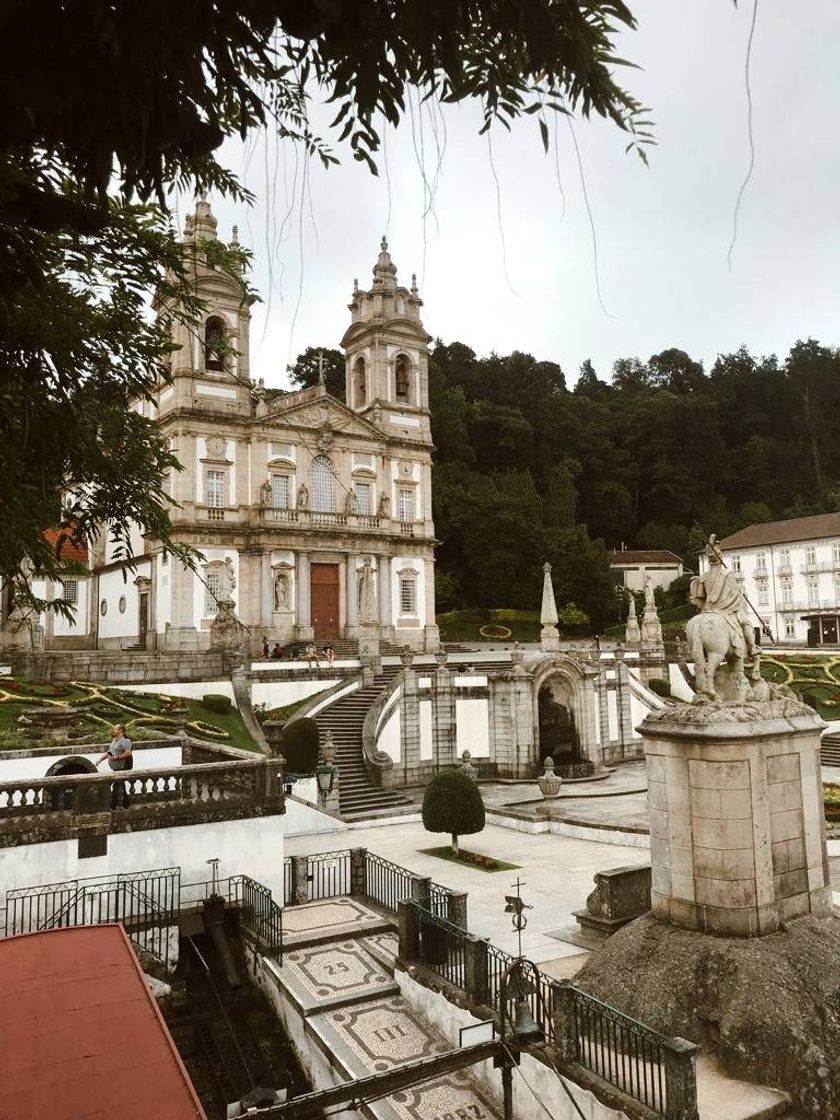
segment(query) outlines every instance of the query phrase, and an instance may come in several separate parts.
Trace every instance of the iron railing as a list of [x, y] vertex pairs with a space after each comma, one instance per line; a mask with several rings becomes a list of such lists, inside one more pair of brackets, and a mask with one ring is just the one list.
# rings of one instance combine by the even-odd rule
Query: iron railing
[[[528, 974], [535, 984], [535, 990], [526, 997], [532, 1014], [544, 1033], [547, 1040], [554, 1040], [554, 1023], [552, 1011], [552, 999], [553, 987], [552, 980], [537, 969]], [[505, 972], [515, 959], [512, 955], [487, 942], [486, 948], [486, 969], [487, 1003], [496, 1010], [500, 1005], [501, 981]]]
[[572, 985], [570, 989], [574, 1008], [574, 1024], [579, 1046], [579, 1063], [604, 1080], [612, 1084], [661, 1116], [669, 1116], [668, 1109], [664, 1052], [670, 1041], [643, 1024]]
[[439, 918], [445, 919], [449, 919], [449, 908], [451, 892], [446, 888], [434, 882], [430, 882], [428, 902], [428, 907], [432, 914]]
[[436, 972], [455, 987], [466, 990], [467, 959], [467, 944], [470, 940], [470, 935], [463, 930], [444, 919], [437, 917], [418, 902], [414, 907], [417, 918], [418, 934], [418, 946], [420, 961], [427, 967]]
[[419, 879], [416, 875], [406, 869], [370, 852], [365, 853], [366, 888], [367, 897], [378, 903], [386, 909], [396, 913], [399, 901], [415, 897], [413, 885]]
[[261, 884], [244, 875], [231, 878], [231, 885], [237, 888], [237, 901], [241, 902], [240, 917], [241, 926], [267, 948], [268, 954], [276, 958], [282, 965], [282, 909], [274, 900], [270, 890]]
[[349, 850], [313, 854], [308, 857], [309, 902], [344, 895], [351, 893], [351, 859]]
[[124, 873], [108, 878], [79, 879], [36, 887], [17, 888], [6, 892], [5, 936], [80, 925], [96, 925], [111, 922], [121, 922], [134, 943], [168, 965], [173, 955], [172, 928], [176, 929], [180, 904], [180, 868], [169, 868], [151, 871]]

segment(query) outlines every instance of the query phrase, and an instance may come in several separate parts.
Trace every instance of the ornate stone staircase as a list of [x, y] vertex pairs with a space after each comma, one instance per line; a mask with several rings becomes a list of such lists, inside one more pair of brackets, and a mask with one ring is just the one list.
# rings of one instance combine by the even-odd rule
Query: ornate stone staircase
[[379, 788], [371, 784], [364, 762], [362, 734], [364, 721], [369, 709], [381, 692], [400, 671], [401, 666], [389, 666], [376, 676], [371, 686], [358, 689], [338, 699], [315, 717], [322, 742], [327, 729], [331, 732], [336, 749], [336, 761], [340, 777], [340, 813], [345, 820], [356, 820], [383, 814], [390, 810], [398, 811], [410, 804], [409, 798], [398, 791]]

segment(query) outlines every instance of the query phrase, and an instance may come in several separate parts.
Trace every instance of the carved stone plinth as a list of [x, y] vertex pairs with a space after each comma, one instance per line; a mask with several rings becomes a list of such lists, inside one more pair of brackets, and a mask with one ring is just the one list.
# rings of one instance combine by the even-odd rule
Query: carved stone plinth
[[818, 917], [832, 913], [819, 762], [821, 722], [811, 708], [793, 699], [779, 698], [762, 703], [680, 705], [649, 715], [641, 725], [647, 768], [651, 842], [653, 915], [673, 925], [722, 936], [750, 937], [772, 932], [789, 919], [808, 914]]

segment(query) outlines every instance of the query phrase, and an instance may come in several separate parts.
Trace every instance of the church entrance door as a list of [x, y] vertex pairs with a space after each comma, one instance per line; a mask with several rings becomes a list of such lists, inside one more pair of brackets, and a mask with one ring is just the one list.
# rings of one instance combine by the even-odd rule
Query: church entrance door
[[311, 617], [316, 642], [338, 639], [339, 635], [339, 568], [337, 564], [311, 563], [310, 570]]

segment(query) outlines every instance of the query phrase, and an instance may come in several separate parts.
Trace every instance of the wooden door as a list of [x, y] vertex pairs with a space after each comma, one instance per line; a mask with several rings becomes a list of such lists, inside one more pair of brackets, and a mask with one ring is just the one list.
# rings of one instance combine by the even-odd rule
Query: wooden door
[[138, 645], [142, 648], [146, 649], [147, 640], [149, 613], [149, 596], [147, 592], [141, 592], [139, 595], [139, 626]]
[[310, 570], [311, 619], [316, 642], [332, 640], [339, 638], [339, 569], [337, 564], [327, 564], [311, 563]]

